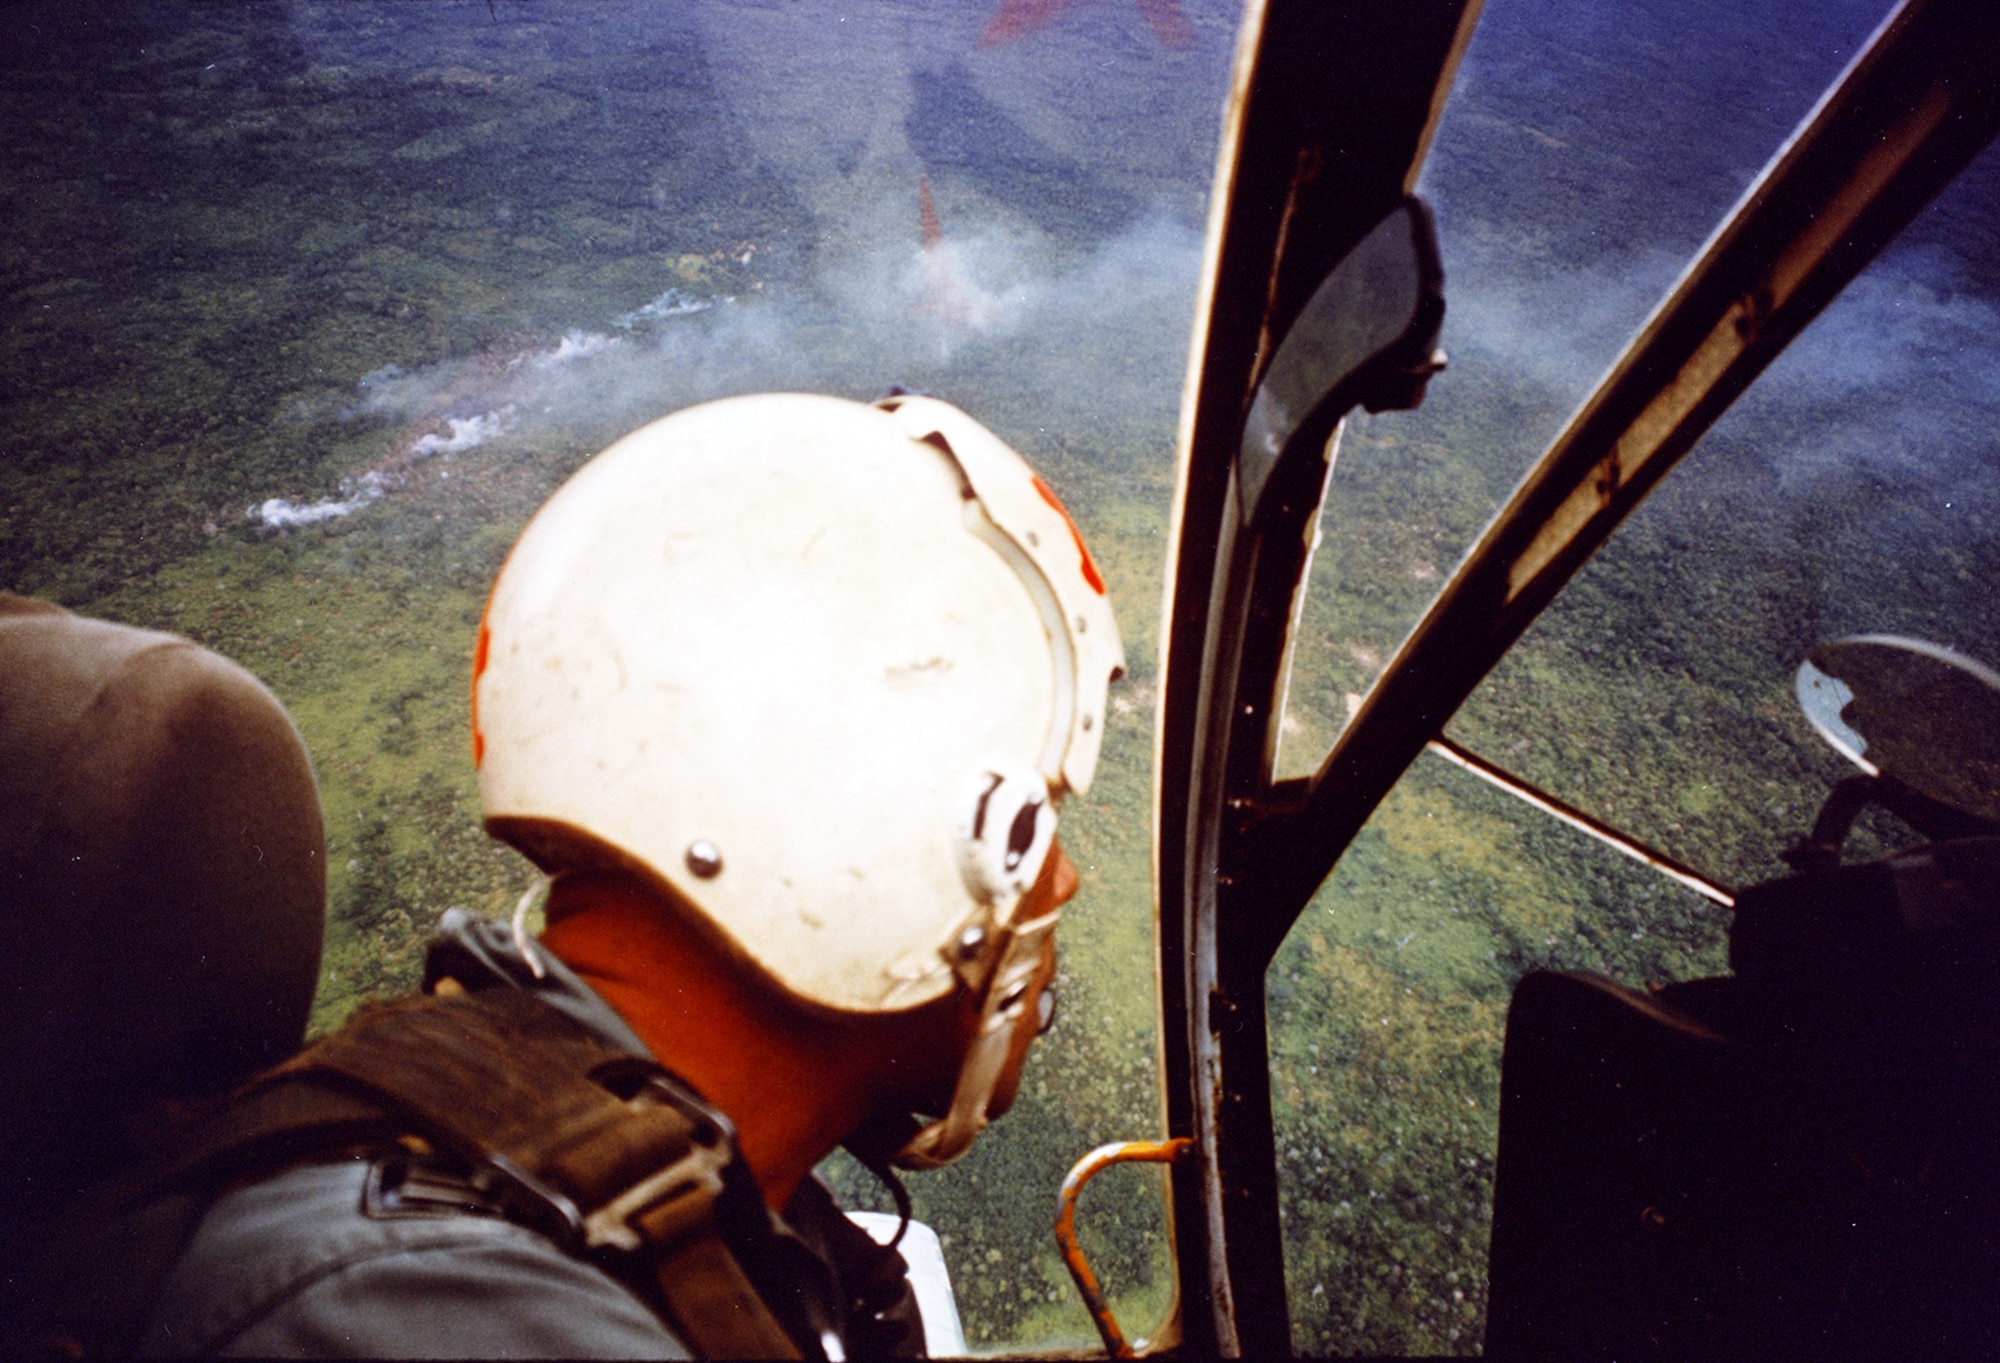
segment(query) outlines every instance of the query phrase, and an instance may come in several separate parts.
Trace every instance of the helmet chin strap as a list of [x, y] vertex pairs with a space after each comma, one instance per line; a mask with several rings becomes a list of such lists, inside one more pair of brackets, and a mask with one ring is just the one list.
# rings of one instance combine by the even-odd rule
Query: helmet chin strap
[[895, 1166], [907, 1169], [933, 1169], [961, 1157], [989, 1122], [988, 1108], [994, 1091], [1005, 1070], [1019, 1024], [1025, 1012], [1030, 983], [1042, 957], [1045, 944], [1060, 916], [1059, 909], [1010, 930], [1000, 948], [998, 967], [991, 972], [982, 1000], [980, 1028], [959, 1072], [951, 1104], [944, 1116], [924, 1127], [893, 1159]]
[[988, 1124], [990, 1099], [1006, 1068], [1033, 979], [1060, 914], [1060, 907], [1027, 922], [1018, 921], [1020, 910], [1041, 875], [1054, 842], [1056, 820], [1047, 780], [1034, 769], [1001, 767], [981, 773], [969, 786], [957, 836], [961, 875], [981, 909], [955, 935], [943, 953], [962, 984], [980, 1000], [980, 1026], [958, 1073], [951, 1104], [942, 1118], [926, 1126], [893, 1157], [897, 1166], [910, 1169], [936, 1168], [960, 1157]]

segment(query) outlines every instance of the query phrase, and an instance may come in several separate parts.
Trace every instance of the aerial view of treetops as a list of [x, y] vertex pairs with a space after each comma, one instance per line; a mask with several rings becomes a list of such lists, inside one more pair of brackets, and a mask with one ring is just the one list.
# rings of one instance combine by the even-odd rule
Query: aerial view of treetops
[[[1108, 581], [1128, 650], [1095, 786], [1063, 812], [1063, 838], [1085, 881], [1062, 929], [1061, 1014], [1030, 1060], [1019, 1106], [952, 1169], [911, 1178], [918, 1216], [940, 1231], [970, 1343], [980, 1349], [1089, 1345], [1095, 1337], [1048, 1235], [1061, 1174], [1095, 1143], [1158, 1133], [1148, 827], [1159, 610], [1180, 391], [1238, 4], [1231, 0], [811, 4], [265, 2], [9, 6], [0, 22], [4, 235], [0, 235], [0, 585], [118, 621], [180, 632], [245, 663], [286, 702], [314, 755], [328, 822], [330, 922], [314, 1030], [415, 983], [426, 933], [448, 906], [509, 913], [533, 870], [481, 833], [467, 734], [469, 654], [490, 578], [533, 509], [589, 456], [629, 429], [697, 400], [783, 388], [870, 398], [894, 382], [957, 402], [1033, 459], [1075, 515]], [[1977, 229], [1994, 176], [1978, 166], [1709, 439], [1455, 720], [1454, 737], [1731, 885], [1773, 876], [1839, 767], [1793, 712], [1790, 670], [1811, 643], [1865, 627], [1918, 634], [2000, 663], [1991, 593], [1993, 261]], [[1452, 364], [1422, 411], [1354, 421], [1342, 444], [1293, 676], [1284, 765], [1309, 770], [1444, 576], [1674, 274], [1880, 16], [1860, 0], [1822, 7], [1811, 43], [1754, 5], [1489, 2], [1421, 184], [1440, 219]], [[1424, 757], [1388, 801], [1287, 941], [1269, 983], [1294, 1339], [1311, 1351], [1473, 1353], [1481, 1337], [1500, 1026], [1511, 981], [1545, 963], [1598, 969], [1634, 983], [1720, 971], [1727, 913]], [[1173, 1293], [1156, 1174], [1114, 1170], [1085, 1199], [1083, 1237], [1129, 1331], [1147, 1333]], [[823, 1169], [851, 1206], [889, 1207], [866, 1173], [838, 1156]], [[1869, 848], [1902, 836], [1886, 821], [1863, 830]]]

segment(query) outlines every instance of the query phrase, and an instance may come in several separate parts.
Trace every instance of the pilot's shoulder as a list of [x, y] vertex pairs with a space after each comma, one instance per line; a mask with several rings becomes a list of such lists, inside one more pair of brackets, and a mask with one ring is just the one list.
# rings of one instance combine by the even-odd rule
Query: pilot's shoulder
[[545, 1236], [500, 1217], [464, 1211], [390, 1212], [369, 1205], [367, 1160], [299, 1165], [226, 1193], [211, 1207], [165, 1282], [143, 1346], [151, 1356], [394, 1357], [618, 1357], [689, 1358], [691, 1354], [636, 1297], [601, 1269], [566, 1254]]

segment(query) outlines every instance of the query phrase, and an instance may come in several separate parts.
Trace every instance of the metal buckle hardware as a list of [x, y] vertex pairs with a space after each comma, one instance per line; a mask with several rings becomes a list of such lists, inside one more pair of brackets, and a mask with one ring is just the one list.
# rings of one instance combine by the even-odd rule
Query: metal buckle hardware
[[[666, 1242], [704, 1218], [723, 1188], [721, 1173], [730, 1158], [726, 1145], [694, 1146], [684, 1157], [646, 1177], [587, 1216], [581, 1227], [587, 1248], [613, 1248], [630, 1252], [639, 1250], [646, 1239]], [[644, 1235], [630, 1223], [634, 1217], [648, 1213]]]

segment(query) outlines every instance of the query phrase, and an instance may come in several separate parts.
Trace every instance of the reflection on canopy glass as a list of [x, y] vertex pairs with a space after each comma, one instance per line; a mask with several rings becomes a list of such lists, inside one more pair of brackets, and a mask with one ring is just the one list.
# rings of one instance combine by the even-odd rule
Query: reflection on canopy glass
[[[896, 382], [963, 405], [1035, 461], [1077, 516], [1109, 583], [1130, 655], [1091, 800], [1064, 811], [1064, 840], [1085, 878], [1062, 932], [1064, 1014], [1029, 1068], [1020, 1105], [960, 1167], [916, 1180], [917, 1212], [940, 1231], [974, 1348], [1093, 1340], [1047, 1232], [1062, 1171], [1094, 1143], [1157, 1132], [1146, 831], [1154, 627], [1179, 394], [1220, 111], [1239, 8], [1232, 0], [1168, 0], [1152, 5], [614, 3], [261, 0], [162, 7], [133, 3], [12, 5], [0, 30], [8, 321], [0, 339], [0, 583], [115, 620], [179, 631], [242, 661], [276, 689], [304, 730], [325, 792], [333, 918], [315, 1025], [332, 1026], [364, 996], [411, 987], [427, 929], [450, 904], [503, 913], [529, 880], [528, 866], [481, 835], [466, 734], [468, 655], [488, 581], [529, 513], [585, 458], [625, 431], [685, 404], [749, 390], [806, 389], [868, 399]], [[1171, 1292], [1157, 1202], [1127, 1199], [1086, 1207], [1084, 1236], [1129, 1322], [1147, 1329]], [[863, 1175], [831, 1171], [862, 1204], [888, 1205]]]

